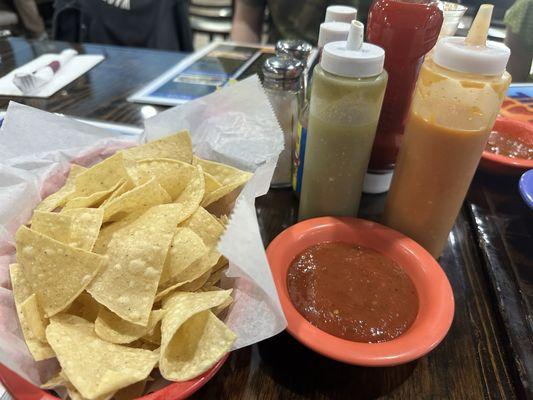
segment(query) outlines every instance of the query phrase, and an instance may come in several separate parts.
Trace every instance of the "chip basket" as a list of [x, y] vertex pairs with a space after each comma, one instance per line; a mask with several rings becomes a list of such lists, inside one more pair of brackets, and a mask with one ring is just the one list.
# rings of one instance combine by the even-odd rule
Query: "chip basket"
[[[139, 400], [180, 400], [185, 399], [197, 391], [209, 381], [218, 371], [229, 357], [229, 352], [209, 370], [202, 375], [194, 379], [184, 382], [174, 382], [154, 392], [142, 396]], [[0, 381], [15, 400], [59, 400], [59, 397], [57, 397], [50, 392], [41, 389], [32, 384], [1, 364], [0, 365]]]

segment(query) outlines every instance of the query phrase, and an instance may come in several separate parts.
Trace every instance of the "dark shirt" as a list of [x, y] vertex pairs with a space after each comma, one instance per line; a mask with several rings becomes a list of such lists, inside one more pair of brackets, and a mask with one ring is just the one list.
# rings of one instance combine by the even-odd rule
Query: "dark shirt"
[[292, 38], [305, 40], [314, 45], [316, 45], [318, 39], [319, 27], [324, 20], [326, 9], [329, 5], [346, 5], [358, 7], [358, 20], [366, 21], [370, 0], [328, 0], [324, 1], [318, 0], [241, 0], [248, 5], [264, 9], [267, 5], [270, 12], [271, 20], [271, 26], [269, 38], [269, 43], [274, 43], [280, 39], [287, 39]]

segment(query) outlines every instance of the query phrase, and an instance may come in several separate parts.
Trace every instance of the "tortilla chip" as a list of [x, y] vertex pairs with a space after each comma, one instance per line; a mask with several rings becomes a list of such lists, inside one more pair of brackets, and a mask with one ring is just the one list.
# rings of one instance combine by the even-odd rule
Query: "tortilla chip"
[[189, 228], [195, 232], [202, 239], [206, 246], [211, 248], [215, 247], [224, 231], [224, 226], [219, 222], [217, 218], [200, 206], [189, 218], [180, 224], [180, 226]]
[[202, 168], [198, 166], [195, 171], [192, 175], [189, 182], [181, 194], [176, 198], [175, 203], [182, 204], [184, 209], [183, 211], [184, 219], [190, 217], [196, 210], [199, 206], [204, 196], [205, 190], [205, 183]]
[[[69, 399], [72, 400], [86, 400], [75, 388], [70, 382], [66, 381], [64, 385], [66, 387]], [[109, 400], [113, 398], [115, 394], [114, 392], [111, 393], [106, 395], [100, 396], [92, 400]]]
[[182, 324], [168, 344], [162, 341], [165, 351], [160, 360], [159, 368], [163, 377], [169, 380], [178, 381], [187, 381], [205, 372], [229, 352], [236, 338], [235, 334], [209, 310], [194, 315]]
[[211, 274], [203, 286], [206, 287], [210, 287], [214, 286], [218, 284], [223, 274], [227, 269], [225, 268], [220, 269], [215, 271], [213, 267]]
[[210, 174], [204, 171], [205, 189], [204, 199], [208, 194], [222, 187], [222, 185]]
[[[86, 400], [75, 388], [65, 375], [63, 371], [61, 371], [55, 375], [51, 378], [45, 383], [40, 386], [41, 389], [50, 390], [54, 389], [57, 393], [59, 387], [66, 389], [68, 396], [68, 400]], [[114, 397], [114, 393], [98, 397], [93, 400], [108, 400]]]
[[70, 238], [68, 244], [71, 246], [79, 248], [84, 250], [91, 251], [98, 237], [100, 229], [102, 224], [104, 212], [100, 209], [88, 208], [77, 208], [73, 209], [66, 209], [61, 211], [60, 215], [65, 215], [72, 218], [72, 224], [70, 228]]
[[245, 184], [249, 178], [245, 177], [247, 178], [221, 187], [213, 191], [204, 197], [201, 203], [201, 207], [206, 207], [212, 204], [226, 196]]
[[97, 238], [102, 221], [103, 214], [103, 210], [86, 208], [67, 209], [59, 213], [35, 211], [32, 220], [31, 229], [35, 231], [65, 244], [85, 250], [91, 251]]
[[[227, 309], [233, 302], [233, 298], [232, 297], [228, 297], [225, 301], [218, 306], [212, 309], [213, 314], [217, 315], [217, 316]], [[205, 291], [220, 291], [225, 290], [215, 286], [213, 286], [207, 287], [207, 284], [200, 290]]]
[[182, 291], [194, 291], [200, 289], [205, 283], [211, 274], [211, 271], [214, 265], [216, 265], [220, 255], [216, 250], [211, 250], [209, 253], [194, 262], [160, 288], [155, 298], [156, 302], [178, 288]]
[[217, 263], [221, 255], [217, 250], [210, 250], [209, 253], [204, 256], [196, 261], [179, 273], [179, 274], [172, 278], [172, 281], [177, 282], [187, 283], [191, 282], [212, 269]]
[[97, 254], [105, 254], [107, 258], [107, 263], [101, 272], [86, 290], [98, 301], [126, 321], [145, 326], [148, 321], [164, 262], [173, 237], [181, 214], [181, 206], [174, 204], [166, 204], [153, 207], [143, 212], [133, 214], [102, 229], [94, 250]]
[[228, 309], [232, 302], [233, 304], [233, 299], [229, 299], [217, 307], [213, 308], [213, 315], [214, 313], [217, 317], [218, 316]]
[[120, 344], [131, 343], [145, 335], [154, 328], [157, 323], [161, 320], [164, 314], [164, 310], [153, 310], [150, 314], [149, 320], [147, 326], [136, 325], [122, 319], [115, 314], [105, 308], [102, 307], [95, 322], [95, 333], [101, 338], [112, 343]]
[[50, 195], [43, 200], [35, 209], [39, 211], [53, 211], [57, 208], [63, 206], [67, 201], [75, 192], [76, 188], [75, 183], [75, 178], [82, 172], [87, 169], [83, 167], [72, 163], [68, 177], [63, 187], [56, 192]]
[[22, 303], [32, 295], [33, 291], [23, 272], [21, 267], [17, 264], [10, 264], [10, 273], [11, 281], [15, 303], [17, 313], [24, 338], [29, 351], [35, 360], [35, 361], [39, 361], [55, 357], [55, 353], [49, 345], [40, 341], [33, 333], [28, 324], [21, 308]]
[[184, 283], [176, 283], [158, 292], [155, 298], [155, 301], [159, 301], [164, 299], [174, 292], [178, 291], [182, 291], [179, 289], [186, 284]]
[[217, 263], [213, 268], [213, 272], [217, 271], [226, 267], [229, 263], [228, 259], [222, 256], [223, 257], [220, 257]]
[[94, 322], [96, 319], [102, 306], [87, 292], [82, 292], [74, 301], [66, 311], [69, 314], [78, 316], [90, 322]]
[[207, 270], [204, 274], [201, 275], [197, 278], [181, 286], [180, 289], [182, 291], [195, 292], [200, 290], [205, 285], [212, 273], [211, 270]]
[[157, 323], [155, 327], [140, 339], [144, 341], [150, 343], [159, 347], [161, 343], [161, 323]]
[[152, 142], [147, 143], [143, 145], [130, 148], [122, 151], [125, 157], [136, 160], [141, 160], [149, 158], [167, 158], [182, 161], [190, 164], [192, 161], [192, 142], [188, 131], [184, 130], [177, 133]]
[[66, 379], [60, 374], [62, 373], [57, 373], [57, 374], [50, 378], [50, 379], [40, 386], [41, 389], [50, 390], [55, 388], [59, 386], [65, 386], [66, 382]]
[[106, 200], [101, 203], [100, 207], [102, 207], [111, 201], [123, 194], [134, 188], [134, 182], [131, 180], [126, 180], [119, 186], [117, 188]]
[[[114, 155], [93, 166], [80, 174], [76, 178], [76, 193], [77, 197], [86, 197], [98, 192], [108, 191], [111, 189], [116, 190], [121, 184], [130, 179], [123, 162], [123, 154], [119, 152]], [[111, 194], [112, 190], [108, 193]]]
[[149, 350], [155, 353], [159, 354], [160, 349], [160, 345], [157, 345], [148, 341], [147, 341], [140, 339], [136, 340], [136, 341], [129, 344], [125, 344], [125, 346], [136, 348], [140, 349]]
[[224, 164], [202, 159], [197, 157], [193, 157], [193, 165], [199, 165], [203, 167], [204, 172], [212, 176], [220, 185], [220, 187], [207, 191], [201, 203], [201, 207], [206, 207], [242, 186], [252, 177], [252, 174]]
[[48, 324], [48, 318], [45, 317], [43, 312], [38, 303], [36, 294], [34, 293], [26, 299], [20, 306], [23, 315], [26, 322], [34, 337], [41, 341], [41, 342], [46, 343], [45, 329]]
[[45, 212], [36, 210], [33, 214], [31, 224], [31, 229], [36, 232], [40, 233], [62, 243], [68, 244], [70, 241], [70, 230], [72, 223], [72, 219], [71, 217], [54, 212]]
[[46, 330], [46, 336], [51, 346], [54, 350], [66, 376], [78, 392], [87, 399], [94, 399], [111, 393], [147, 378], [157, 362], [158, 354], [150, 351], [109, 343], [99, 338], [94, 332], [94, 324], [78, 317], [66, 314], [61, 314], [52, 318]]
[[147, 182], [119, 196], [102, 207], [104, 211], [104, 221], [115, 219], [135, 211], [141, 211], [152, 206], [163, 204], [171, 202], [171, 198], [168, 194], [156, 180], [154, 177]]
[[230, 185], [236, 182], [243, 182], [240, 184], [243, 184], [249, 180], [252, 176], [252, 174], [227, 165], [216, 162], [203, 159], [195, 156], [193, 159], [193, 165], [198, 165], [202, 166], [203, 170], [207, 173], [214, 177], [222, 186]]
[[27, 280], [20, 265], [15, 263], [9, 265], [10, 275], [13, 292], [14, 299], [16, 304], [21, 304], [29, 297], [33, 294], [33, 290], [30, 284]]
[[65, 205], [64, 209], [96, 207], [103, 203], [115, 190], [127, 181], [123, 179], [118, 182], [110, 188], [95, 192], [87, 196], [73, 197], [78, 193], [75, 193]]
[[154, 177], [168, 193], [174, 201], [177, 197], [181, 194], [196, 171], [196, 168], [187, 163], [176, 160], [161, 158], [155, 159], [147, 159], [138, 161], [136, 165], [136, 184], [138, 185], [143, 183]]
[[169, 297], [164, 303], [164, 307], [167, 311], [162, 321], [162, 331], [161, 352], [159, 364], [160, 371], [164, 378], [175, 381], [185, 381], [193, 378], [203, 373], [211, 367], [229, 351], [236, 337], [222, 322], [212, 314], [209, 310], [222, 304], [230, 295], [231, 291], [222, 291], [191, 293], [178, 292]]
[[228, 298], [227, 300], [220, 305], [216, 307], [212, 310], [213, 313], [218, 316], [219, 315], [223, 312], [233, 303], [233, 299], [232, 298]]
[[220, 254], [215, 250], [210, 250], [208, 254], [199, 259], [188, 267], [176, 277], [159, 287], [155, 300], [156, 302], [161, 300], [168, 295], [168, 294], [177, 290], [191, 292], [199, 290], [206, 283], [210, 276]]
[[208, 249], [205, 245], [200, 237], [190, 229], [186, 228], [178, 228], [173, 238], [168, 254], [167, 254], [160, 280], [160, 285], [168, 281], [176, 276], [194, 262], [208, 253]]
[[22, 226], [18, 230], [16, 235], [17, 261], [21, 266], [28, 281], [37, 295], [38, 302], [45, 312], [45, 316], [50, 317], [67, 308], [93, 279], [104, 264], [104, 257], [87, 251], [71, 247]]

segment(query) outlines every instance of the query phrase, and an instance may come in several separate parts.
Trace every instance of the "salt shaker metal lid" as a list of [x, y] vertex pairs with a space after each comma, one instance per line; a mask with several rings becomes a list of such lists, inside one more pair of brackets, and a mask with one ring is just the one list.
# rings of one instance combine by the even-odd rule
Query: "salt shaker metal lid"
[[276, 45], [276, 55], [287, 55], [302, 61], [305, 63], [310, 54], [312, 50], [312, 46], [307, 42], [303, 40], [295, 39], [288, 39], [284, 40], [279, 40]]
[[300, 90], [301, 80], [300, 78], [304, 70], [304, 63], [297, 59], [285, 56], [275, 56], [267, 59], [264, 64], [262, 70], [264, 77], [264, 81], [265, 87], [287, 90]]

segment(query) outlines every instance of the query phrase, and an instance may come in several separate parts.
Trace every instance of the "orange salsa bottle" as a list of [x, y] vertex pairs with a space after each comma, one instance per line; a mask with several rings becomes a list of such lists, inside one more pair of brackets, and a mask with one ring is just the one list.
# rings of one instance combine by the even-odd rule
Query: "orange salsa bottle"
[[505, 70], [510, 51], [505, 45], [486, 40], [492, 10], [492, 6], [484, 5], [480, 9], [467, 38], [459, 37], [446, 37], [439, 40], [431, 57], [427, 58], [421, 69], [405, 130], [404, 137], [386, 204], [384, 219], [385, 224], [411, 237], [423, 246], [435, 257], [439, 257], [462, 204], [512, 77]]

